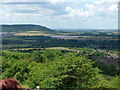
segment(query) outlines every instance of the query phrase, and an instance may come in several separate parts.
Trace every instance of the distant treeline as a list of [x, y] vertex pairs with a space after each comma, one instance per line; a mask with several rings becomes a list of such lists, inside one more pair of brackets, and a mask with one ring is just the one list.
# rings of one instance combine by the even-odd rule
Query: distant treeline
[[[24, 48], [22, 47], [31, 48], [39, 48], [54, 47], [85, 47], [97, 49], [108, 49], [115, 50], [119, 48], [120, 46], [118, 45], [119, 41], [117, 40], [111, 39], [113, 40], [103, 40], [97, 39], [91, 40], [87, 39], [89, 40], [83, 40], [67, 39], [62, 39], [52, 38], [48, 36], [13, 36], [11, 37], [3, 37], [2, 39], [3, 49], [5, 49], [9, 47], [10, 48]], [[13, 45], [15, 46], [10, 46]]]

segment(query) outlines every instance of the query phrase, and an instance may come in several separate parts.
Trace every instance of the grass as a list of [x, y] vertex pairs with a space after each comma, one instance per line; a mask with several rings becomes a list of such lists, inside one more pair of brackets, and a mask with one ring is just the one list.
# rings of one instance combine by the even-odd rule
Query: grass
[[[37, 49], [35, 50], [39, 49], [37, 50], [42, 49], [52, 49], [65, 50], [69, 50], [69, 48], [63, 47], [50, 47], [48, 48], [19, 48], [20, 51], [21, 50], [30, 50]], [[10, 49], [13, 50], [18, 50], [18, 49]]]
[[17, 33], [13, 35], [20, 36], [39, 36], [50, 35], [54, 35], [52, 34], [48, 34], [36, 33]]
[[46, 31], [27, 31], [23, 33], [16, 33], [13, 35], [20, 36], [37, 36], [50, 35], [54, 35]]
[[29, 88], [29, 85], [25, 84], [20, 86], [23, 88]]
[[65, 50], [69, 50], [69, 48], [63, 47], [52, 47], [48, 48], [45, 49], [54, 49]]

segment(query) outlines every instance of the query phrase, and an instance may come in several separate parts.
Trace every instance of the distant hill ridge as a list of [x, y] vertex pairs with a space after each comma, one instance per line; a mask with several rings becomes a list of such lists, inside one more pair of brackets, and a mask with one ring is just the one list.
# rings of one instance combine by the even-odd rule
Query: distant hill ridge
[[55, 30], [52, 30], [44, 26], [39, 25], [27, 24], [15, 24], [17, 25], [0, 25], [1, 26], [2, 26], [2, 31], [5, 32], [14, 32], [23, 31], [21, 32], [26, 31], [48, 31], [53, 32]]

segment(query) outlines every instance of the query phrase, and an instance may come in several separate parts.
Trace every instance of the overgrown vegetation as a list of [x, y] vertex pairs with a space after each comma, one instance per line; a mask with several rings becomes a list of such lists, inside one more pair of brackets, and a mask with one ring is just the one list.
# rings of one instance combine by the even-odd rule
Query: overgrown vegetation
[[[3, 79], [8, 78], [14, 78], [20, 81], [23, 85], [27, 85], [27, 87], [34, 88], [38, 85], [42, 88], [58, 88], [62, 89], [62, 88], [66, 89], [71, 88], [75, 89], [80, 88], [119, 88], [119, 80], [117, 83], [117, 79], [119, 77], [119, 73], [113, 73], [112, 74], [113, 75], [114, 74], [114, 78], [108, 80], [104, 78], [104, 75], [111, 75], [111, 73], [110, 72], [116, 72], [118, 71], [116, 69], [112, 69], [113, 67], [109, 67], [110, 68], [111, 68], [109, 72], [106, 71], [106, 66], [101, 66], [101, 64], [97, 63], [97, 64], [93, 61], [89, 59], [88, 60], [87, 54], [83, 55], [78, 54], [80, 53], [74, 52], [68, 52], [60, 50], [53, 50], [47, 49], [49, 50], [39, 50], [25, 53], [16, 51], [8, 51], [6, 50], [2, 52], [2, 68], [3, 72], [2, 75]], [[101, 70], [105, 71], [101, 74]], [[107, 70], [108, 70], [108, 68], [107, 66]]]

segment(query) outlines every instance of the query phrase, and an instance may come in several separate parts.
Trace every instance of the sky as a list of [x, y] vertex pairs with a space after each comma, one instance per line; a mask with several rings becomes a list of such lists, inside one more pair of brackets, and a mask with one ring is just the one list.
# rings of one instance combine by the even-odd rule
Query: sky
[[1, 16], [0, 20], [0, 24], [35, 24], [44, 26], [48, 27], [52, 29], [117, 29], [118, 27], [118, 0], [1, 0], [0, 3], [0, 16]]

